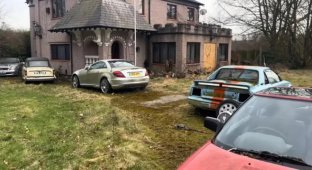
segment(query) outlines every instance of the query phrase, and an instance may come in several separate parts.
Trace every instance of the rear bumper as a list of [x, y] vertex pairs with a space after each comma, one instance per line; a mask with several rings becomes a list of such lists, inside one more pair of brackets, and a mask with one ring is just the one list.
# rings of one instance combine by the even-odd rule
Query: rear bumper
[[52, 81], [56, 80], [56, 77], [54, 76], [52, 77], [24, 77], [24, 80], [27, 81], [35, 81], [33, 82], [38, 81]]
[[216, 110], [221, 103], [223, 101], [215, 101], [207, 99], [204, 99], [199, 96], [188, 96], [188, 100], [189, 104], [193, 105], [195, 107], [207, 110]]
[[132, 79], [124, 78], [120, 78], [111, 80], [111, 82], [110, 83], [112, 88], [114, 89], [131, 88], [135, 88], [147, 86], [149, 82], [149, 77], [144, 77], [142, 78], [130, 78]]

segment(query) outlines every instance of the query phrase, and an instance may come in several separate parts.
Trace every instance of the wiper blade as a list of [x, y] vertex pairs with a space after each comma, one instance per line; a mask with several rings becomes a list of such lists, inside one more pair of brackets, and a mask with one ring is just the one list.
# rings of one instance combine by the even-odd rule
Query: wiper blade
[[310, 167], [312, 167], [312, 165], [309, 164], [305, 162], [300, 158], [292, 157], [288, 156], [284, 156], [273, 153], [266, 151], [259, 151], [249, 150], [236, 148], [232, 148], [227, 151], [229, 151], [235, 153], [240, 154], [251, 157], [256, 158], [262, 159], [269, 160], [276, 162], [285, 162], [294, 164], [299, 165]]

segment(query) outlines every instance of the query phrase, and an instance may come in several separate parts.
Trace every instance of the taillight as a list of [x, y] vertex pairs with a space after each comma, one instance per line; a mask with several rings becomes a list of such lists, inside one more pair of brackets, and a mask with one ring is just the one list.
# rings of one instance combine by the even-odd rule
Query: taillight
[[27, 70], [24, 70], [24, 75], [27, 76]]
[[125, 76], [122, 72], [118, 71], [114, 71], [113, 74], [115, 77], [124, 78], [125, 78]]

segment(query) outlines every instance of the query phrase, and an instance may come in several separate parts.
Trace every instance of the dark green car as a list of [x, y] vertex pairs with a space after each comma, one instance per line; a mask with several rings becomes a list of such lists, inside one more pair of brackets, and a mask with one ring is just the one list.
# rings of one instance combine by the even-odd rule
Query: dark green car
[[93, 64], [82, 69], [78, 70], [73, 73], [72, 80], [72, 85], [75, 89], [81, 86], [86, 86], [91, 87], [100, 88], [103, 93], [108, 93], [115, 89], [130, 88], [136, 88], [145, 89], [149, 82], [149, 76], [147, 70], [144, 68], [135, 66], [129, 62], [125, 60], [120, 60], [112, 59], [110, 60], [100, 60]]

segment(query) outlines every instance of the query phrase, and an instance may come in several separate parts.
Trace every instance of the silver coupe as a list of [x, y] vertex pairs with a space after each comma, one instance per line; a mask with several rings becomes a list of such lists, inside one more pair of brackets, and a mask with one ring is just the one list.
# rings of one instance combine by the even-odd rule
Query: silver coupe
[[91, 65], [79, 70], [75, 71], [72, 76], [72, 85], [75, 89], [81, 86], [87, 86], [91, 87], [100, 88], [103, 93], [110, 93], [112, 90], [126, 88], [136, 88], [145, 89], [148, 84], [150, 79], [147, 70], [144, 68], [138, 67], [125, 60], [109, 59], [111, 60], [101, 60]]

